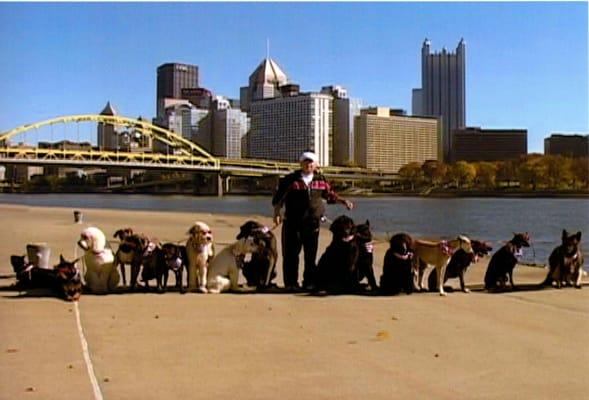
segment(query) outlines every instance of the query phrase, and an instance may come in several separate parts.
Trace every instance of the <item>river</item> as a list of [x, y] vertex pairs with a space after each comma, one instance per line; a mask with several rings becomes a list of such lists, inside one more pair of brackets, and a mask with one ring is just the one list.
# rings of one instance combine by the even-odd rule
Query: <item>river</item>
[[[384, 238], [398, 232], [406, 232], [415, 237], [451, 238], [459, 234], [491, 243], [495, 250], [512, 237], [513, 232], [526, 232], [530, 234], [533, 246], [524, 252], [523, 262], [544, 264], [553, 248], [559, 243], [562, 230], [566, 229], [570, 232], [582, 231], [584, 244], [589, 234], [589, 199], [545, 198], [442, 198], [401, 197], [364, 198], [349, 198], [357, 205], [353, 211], [347, 211], [340, 205], [328, 206], [326, 216], [329, 220], [345, 213], [359, 223], [369, 219], [375, 235]], [[270, 197], [255, 197], [227, 196], [222, 198], [173, 195], [65, 194], [0, 194], [0, 203], [55, 207], [70, 207], [74, 209], [95, 208], [107, 208], [111, 209], [222, 213], [231, 214], [272, 216]]]

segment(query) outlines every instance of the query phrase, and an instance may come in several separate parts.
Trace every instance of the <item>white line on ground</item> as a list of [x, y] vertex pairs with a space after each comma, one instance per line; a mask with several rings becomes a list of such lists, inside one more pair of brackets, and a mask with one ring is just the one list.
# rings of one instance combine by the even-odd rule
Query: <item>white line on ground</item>
[[83, 353], [84, 359], [87, 367], [88, 373], [92, 386], [95, 400], [103, 400], [102, 393], [98, 384], [98, 381], [96, 377], [91, 359], [89, 353], [88, 344], [84, 335], [81, 323], [79, 307], [78, 302], [74, 302], [75, 308], [77, 326], [79, 335]]

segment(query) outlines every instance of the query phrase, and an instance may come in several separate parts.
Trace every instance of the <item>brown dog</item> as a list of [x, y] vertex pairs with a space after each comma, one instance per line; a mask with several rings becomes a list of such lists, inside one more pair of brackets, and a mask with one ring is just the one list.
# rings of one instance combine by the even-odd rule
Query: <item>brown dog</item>
[[435, 242], [420, 240], [414, 240], [413, 243], [414, 256], [413, 261], [414, 268], [418, 273], [418, 278], [416, 284], [416, 290], [427, 290], [425, 284], [425, 270], [428, 264], [434, 266], [437, 274], [438, 288], [440, 295], [445, 296], [443, 285], [444, 278], [447, 266], [453, 253], [460, 249], [464, 250], [468, 255], [473, 253], [470, 239], [460, 234], [457, 238], [449, 241], [441, 241]]
[[131, 268], [130, 286], [131, 290], [135, 288], [141, 267], [144, 262], [145, 255], [149, 252], [150, 241], [148, 237], [142, 234], [135, 234], [131, 228], [123, 228], [115, 232], [114, 237], [119, 238], [120, 243], [116, 253], [114, 262], [115, 268], [120, 266], [123, 283], [126, 287], [126, 274], [125, 267], [128, 263]]
[[575, 234], [570, 234], [564, 229], [561, 237], [562, 243], [554, 249], [549, 257], [549, 271], [543, 285], [550, 285], [555, 281], [557, 288], [561, 288], [563, 284], [573, 286], [577, 288], [581, 288], [582, 268], [584, 261], [583, 255], [580, 246], [581, 237], [582, 233], [580, 231]]

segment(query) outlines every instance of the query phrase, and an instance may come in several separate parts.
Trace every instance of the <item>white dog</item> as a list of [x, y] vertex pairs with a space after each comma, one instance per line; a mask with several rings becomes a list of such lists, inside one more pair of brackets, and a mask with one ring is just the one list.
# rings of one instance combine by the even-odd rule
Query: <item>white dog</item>
[[94, 293], [105, 293], [112, 292], [118, 285], [120, 279], [120, 275], [114, 264], [114, 256], [112, 251], [106, 247], [106, 238], [103, 232], [99, 229], [95, 227], [89, 227], [82, 231], [78, 244], [85, 252], [83, 257], [86, 268], [84, 279], [86, 286]]
[[235, 291], [239, 289], [238, 285], [239, 271], [239, 263], [238, 258], [247, 254], [257, 252], [258, 248], [254, 241], [253, 237], [245, 237], [226, 247], [212, 259], [209, 265], [207, 287], [209, 293], [219, 293], [229, 291]]
[[198, 290], [203, 293], [207, 293], [206, 283], [208, 262], [214, 256], [213, 235], [209, 226], [205, 222], [196, 221], [188, 232], [190, 236], [186, 243], [186, 247], [188, 262], [187, 276], [188, 290], [192, 291], [196, 290], [198, 283]]

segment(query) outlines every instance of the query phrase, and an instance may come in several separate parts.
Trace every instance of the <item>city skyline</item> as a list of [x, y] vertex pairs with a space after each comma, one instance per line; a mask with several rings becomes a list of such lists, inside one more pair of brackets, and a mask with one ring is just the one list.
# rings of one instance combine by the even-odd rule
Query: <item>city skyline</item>
[[267, 38], [270, 42], [270, 55], [304, 91], [319, 92], [323, 85], [342, 85], [351, 97], [360, 98], [366, 106], [401, 108], [411, 112], [412, 89], [421, 86], [421, 43], [428, 38], [433, 51], [451, 50], [462, 37], [468, 48], [466, 59], [466, 125], [486, 128], [528, 129], [528, 151], [542, 153], [544, 140], [549, 134], [566, 132], [586, 134], [588, 130], [587, 69], [587, 3], [407, 3], [7, 3], [0, 3], [0, 68], [2, 94], [0, 100], [0, 131], [62, 115], [99, 113], [108, 100], [124, 116], [150, 118], [155, 116], [156, 70], [161, 64], [178, 62], [199, 66], [199, 84], [215, 94], [237, 99], [251, 72], [267, 55]]

